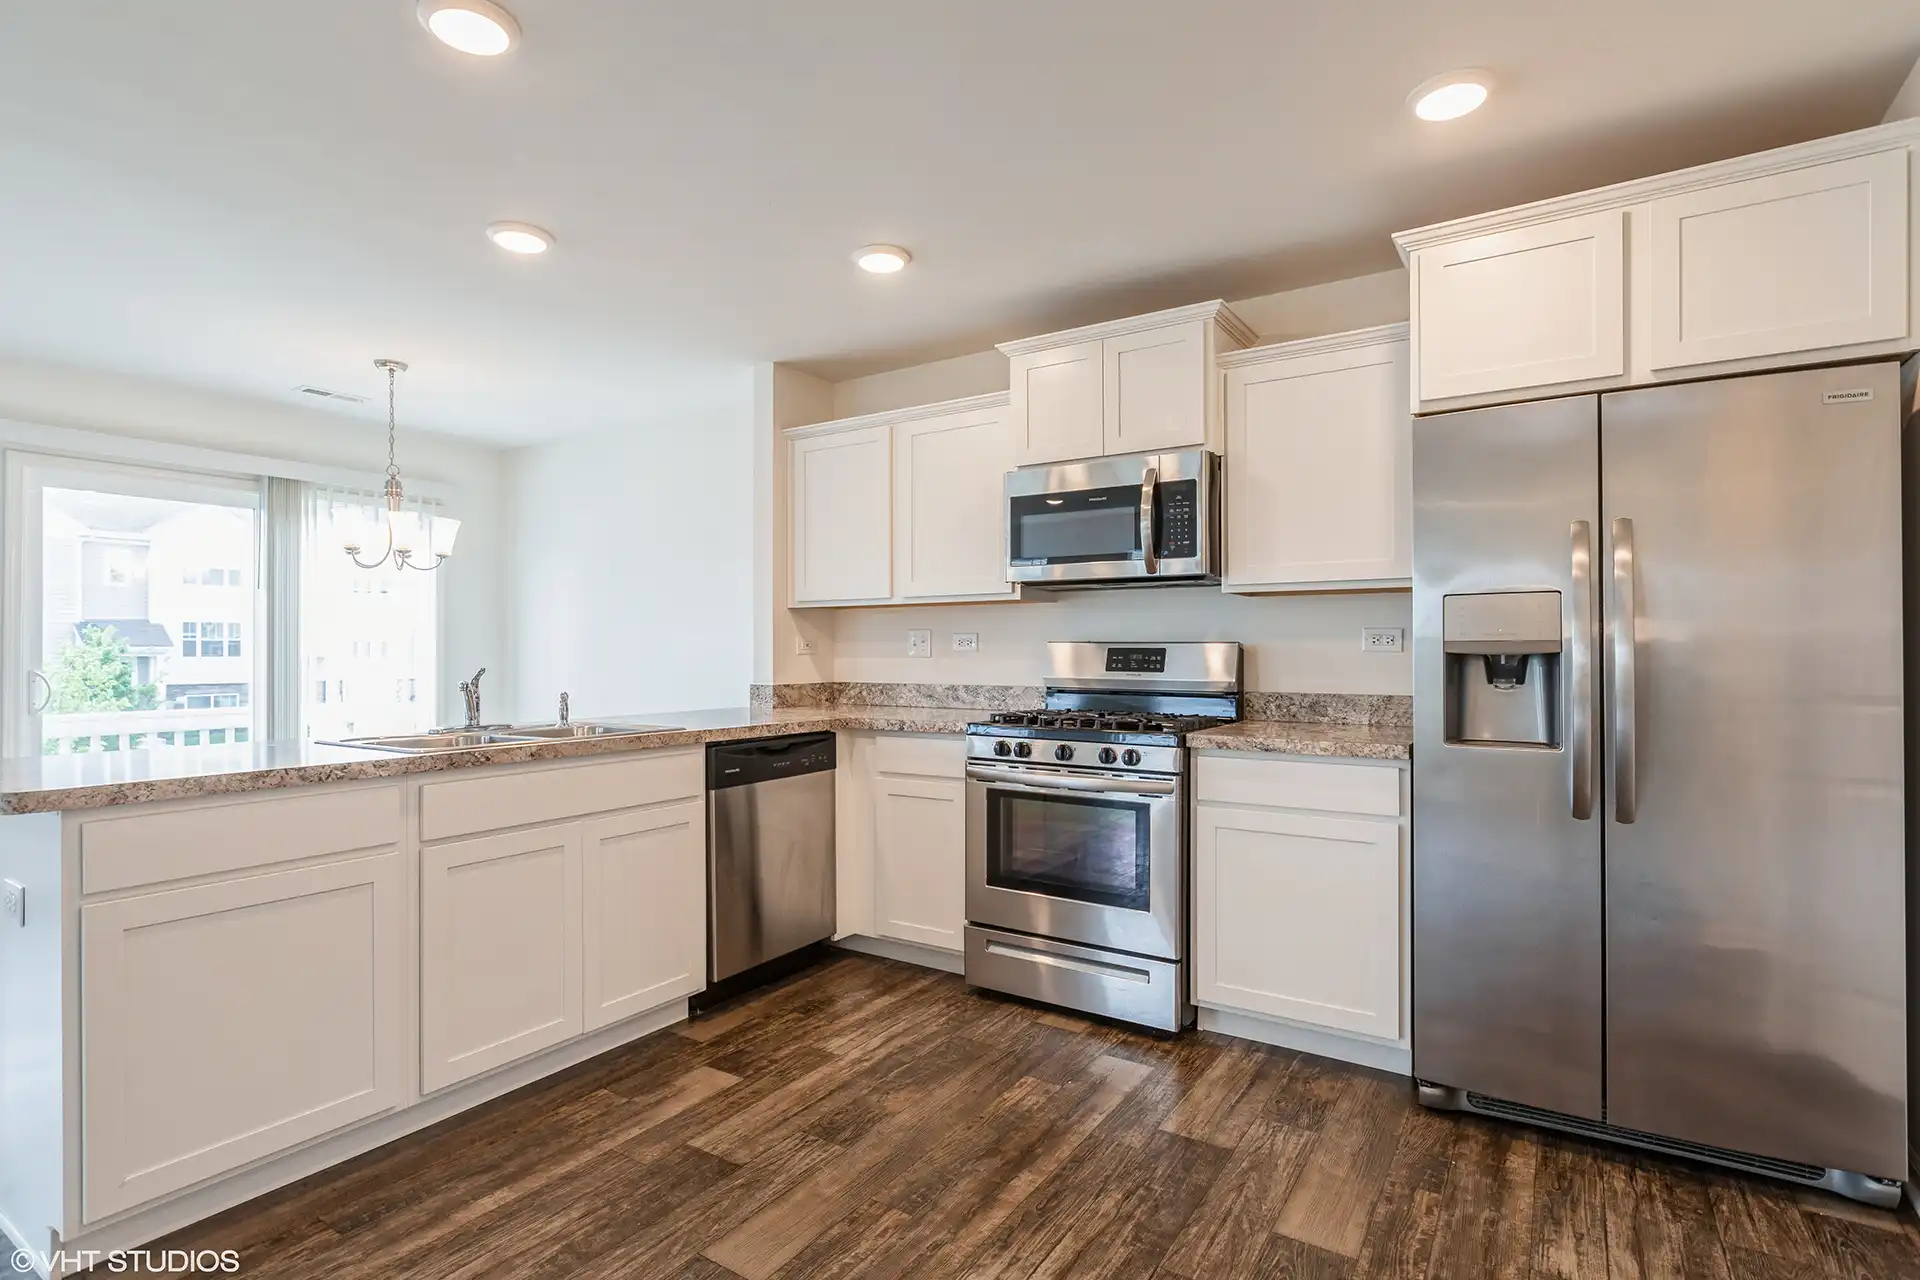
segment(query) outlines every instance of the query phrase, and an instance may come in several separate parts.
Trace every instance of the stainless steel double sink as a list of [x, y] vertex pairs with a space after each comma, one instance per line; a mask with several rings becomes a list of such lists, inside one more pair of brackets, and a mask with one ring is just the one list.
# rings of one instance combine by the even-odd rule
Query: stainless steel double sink
[[537, 742], [634, 737], [677, 730], [677, 726], [610, 722], [581, 721], [564, 724], [496, 725], [467, 729], [451, 729], [411, 735], [383, 735], [327, 741], [321, 744], [406, 754], [420, 754], [481, 749], [490, 747], [520, 745]]

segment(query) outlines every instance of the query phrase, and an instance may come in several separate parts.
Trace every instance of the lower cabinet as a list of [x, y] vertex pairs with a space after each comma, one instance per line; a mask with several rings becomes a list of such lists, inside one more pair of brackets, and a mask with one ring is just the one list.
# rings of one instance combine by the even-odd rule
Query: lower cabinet
[[[1207, 802], [1206, 759], [1200, 761], [1199, 799], [1193, 810], [1193, 927], [1196, 1003], [1389, 1040], [1403, 1037], [1404, 829], [1396, 816], [1347, 815]], [[1364, 769], [1370, 766], [1276, 763], [1241, 766], [1234, 785], [1245, 786], [1263, 769]], [[1307, 795], [1299, 795], [1300, 778], [1274, 779], [1287, 784], [1265, 791], [1312, 803], [1309, 773]]]
[[430, 846], [421, 851], [421, 1028], [422, 1090], [429, 1093], [583, 1033], [582, 824], [574, 822]]
[[411, 1094], [407, 1070], [407, 901], [402, 859], [398, 850], [372, 850], [341, 860], [87, 904], [80, 909], [83, 1173], [83, 1219], [94, 1221], [404, 1104]]
[[590, 1031], [701, 990], [705, 986], [706, 882], [704, 802], [696, 798], [680, 804], [592, 819], [583, 824], [585, 1028]]
[[882, 936], [958, 952], [964, 948], [965, 900], [965, 785], [963, 781], [920, 777], [907, 778], [881, 774], [874, 781], [875, 895], [875, 932]]

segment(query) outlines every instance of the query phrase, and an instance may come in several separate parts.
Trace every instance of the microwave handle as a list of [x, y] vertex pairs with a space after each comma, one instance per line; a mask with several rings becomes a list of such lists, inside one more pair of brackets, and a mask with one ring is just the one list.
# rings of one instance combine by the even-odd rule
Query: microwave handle
[[1139, 506], [1139, 537], [1143, 552], [1145, 572], [1150, 575], [1157, 574], [1157, 559], [1154, 535], [1154, 522], [1158, 469], [1156, 465], [1149, 465], [1144, 471]]

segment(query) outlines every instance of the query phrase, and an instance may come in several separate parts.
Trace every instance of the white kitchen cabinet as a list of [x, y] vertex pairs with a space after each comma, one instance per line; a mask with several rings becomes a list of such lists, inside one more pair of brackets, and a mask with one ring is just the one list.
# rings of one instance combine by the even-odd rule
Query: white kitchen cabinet
[[1920, 340], [1920, 222], [1911, 193], [1920, 120], [1908, 120], [1395, 234], [1395, 241], [1410, 269], [1413, 362], [1411, 400], [1416, 412], [1443, 411], [1523, 399], [1907, 354]]
[[1111, 455], [1172, 450], [1206, 444], [1209, 413], [1207, 322], [1195, 320], [1115, 336], [1103, 340], [1103, 453]]
[[790, 432], [792, 604], [799, 605], [887, 600], [892, 595], [891, 532], [891, 429], [883, 424], [836, 430], [831, 426]]
[[1250, 592], [1406, 586], [1411, 576], [1411, 421], [1409, 413], [1407, 326], [1395, 325], [1325, 338], [1256, 348], [1223, 356], [1226, 430], [1226, 591]]
[[894, 588], [899, 599], [1012, 597], [1017, 589], [1007, 579], [1004, 477], [1016, 464], [1012, 420], [1006, 396], [987, 396], [945, 412], [900, 422], [894, 426]]
[[1011, 405], [1017, 457], [1020, 466], [1112, 455], [1201, 447], [1220, 451], [1222, 436], [1215, 365], [1218, 354], [1252, 344], [1254, 333], [1222, 303], [1212, 302], [999, 345], [1010, 361]]
[[1627, 371], [1626, 334], [1625, 212], [1615, 209], [1560, 218], [1442, 244], [1417, 252], [1412, 261], [1412, 313], [1418, 354], [1419, 394], [1426, 401], [1493, 392], [1508, 392], [1624, 375]]
[[881, 936], [957, 952], [964, 948], [965, 900], [965, 785], [963, 781], [881, 774], [874, 782], [874, 834], [875, 932]]
[[589, 1032], [705, 988], [706, 855], [704, 800], [697, 798], [674, 804], [590, 819], [582, 823], [584, 1026]]
[[333, 861], [85, 904], [80, 910], [83, 1219], [91, 1222], [405, 1104], [408, 1099], [407, 899], [401, 854], [391, 847]]
[[582, 826], [577, 821], [428, 846], [421, 851], [421, 1044], [423, 1092], [435, 1091], [583, 1033]]
[[1655, 199], [1651, 202], [1653, 319], [1652, 350], [1655, 368], [1675, 368], [1905, 337], [1908, 323], [1908, 151], [1902, 147]]
[[1104, 365], [1100, 340], [1067, 344], [1010, 356], [1011, 411], [1016, 434], [1018, 466], [1097, 456], [1105, 452], [1103, 410]]

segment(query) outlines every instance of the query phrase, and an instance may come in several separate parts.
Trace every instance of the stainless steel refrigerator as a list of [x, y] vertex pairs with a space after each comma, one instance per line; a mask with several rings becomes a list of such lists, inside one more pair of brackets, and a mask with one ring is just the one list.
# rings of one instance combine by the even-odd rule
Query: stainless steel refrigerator
[[1565, 1128], [1895, 1203], [1907, 1174], [1907, 1018], [1901, 488], [1902, 366], [1881, 362], [1558, 399], [1417, 418], [1414, 447], [1413, 1057], [1422, 1101]]

